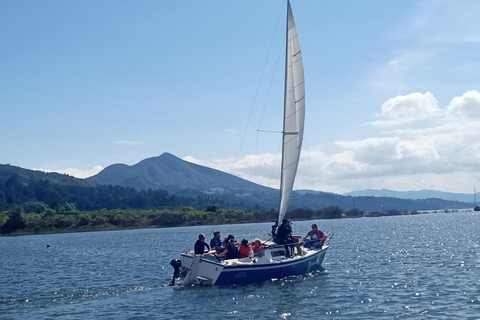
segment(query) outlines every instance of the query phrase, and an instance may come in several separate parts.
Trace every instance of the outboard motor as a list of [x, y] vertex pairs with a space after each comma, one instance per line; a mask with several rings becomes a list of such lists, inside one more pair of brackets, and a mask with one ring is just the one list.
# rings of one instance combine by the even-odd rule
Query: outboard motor
[[180, 276], [179, 275], [181, 266], [181, 260], [177, 259], [173, 259], [170, 261], [170, 265], [174, 268], [174, 271], [173, 278], [169, 285], [172, 286], [175, 284], [175, 279]]

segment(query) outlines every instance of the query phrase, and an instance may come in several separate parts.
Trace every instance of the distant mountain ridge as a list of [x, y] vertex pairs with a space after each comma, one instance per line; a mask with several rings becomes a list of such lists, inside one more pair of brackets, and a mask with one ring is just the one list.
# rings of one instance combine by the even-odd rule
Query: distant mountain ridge
[[169, 153], [163, 153], [162, 155], [143, 160], [134, 165], [130, 166], [123, 164], [115, 164], [107, 167], [98, 174], [86, 179], [86, 180], [100, 184], [111, 185], [118, 185], [128, 187], [132, 187], [138, 190], [157, 189], [167, 190], [173, 192], [184, 189], [190, 189], [204, 192], [215, 191], [222, 191], [222, 189], [235, 190], [242, 190], [242, 192], [257, 191], [272, 192], [274, 189], [259, 185], [233, 175], [214, 169], [185, 161]]
[[[362, 196], [385, 197], [392, 197], [402, 199], [408, 199], [415, 200], [435, 198], [450, 201], [456, 201], [468, 203], [473, 203], [473, 191], [471, 194], [461, 193], [454, 193], [431, 190], [427, 189], [418, 191], [397, 191], [386, 189], [367, 189], [365, 190], [360, 190], [343, 194], [346, 195], [358, 197]], [[477, 199], [479, 194], [477, 193]]]
[[[255, 210], [278, 210], [279, 190], [265, 187], [224, 172], [185, 161], [165, 152], [162, 156], [145, 159], [134, 165], [115, 164], [108, 167], [98, 174], [87, 179], [78, 179], [64, 174], [35, 171], [7, 165], [0, 165], [0, 210], [9, 206], [30, 201], [40, 201], [48, 204], [52, 208], [67, 202], [75, 204], [80, 210], [89, 210], [101, 208], [128, 208], [139, 209], [164, 207], [175, 208], [191, 206], [201, 210], [212, 204], [219, 207]], [[466, 194], [466, 201], [447, 200], [440, 197], [442, 193], [430, 190], [435, 193], [424, 193], [422, 199], [414, 199], [408, 192], [400, 193], [401, 199], [397, 193], [385, 193], [380, 196], [374, 196], [370, 193], [345, 195], [309, 190], [298, 190], [293, 192], [288, 210], [307, 208], [317, 210], [330, 206], [338, 206], [346, 211], [354, 209], [371, 212], [377, 211], [382, 212], [390, 210], [425, 210], [466, 209], [471, 207], [473, 196]]]
[[[132, 166], [117, 164], [108, 167], [98, 174], [87, 180], [100, 184], [117, 185], [134, 188], [139, 190], [156, 189], [163, 189], [173, 194], [190, 197], [196, 197], [203, 194], [210, 194], [218, 199], [242, 208], [277, 208], [279, 190], [262, 186], [221, 171], [188, 162], [168, 153], [164, 153], [160, 156], [146, 159]], [[418, 210], [461, 209], [469, 207], [468, 202], [450, 201], [434, 197], [418, 199], [379, 197], [374, 197], [370, 195], [362, 196], [352, 196], [309, 190], [297, 190], [292, 194], [289, 209], [302, 208], [320, 209], [332, 205], [337, 205], [347, 210], [355, 208], [367, 211], [380, 211], [393, 209], [404, 210]]]
[[35, 170], [31, 170], [7, 164], [3, 165], [0, 165], [0, 184], [5, 183], [9, 184], [16, 183], [28, 184], [29, 182], [42, 181], [46, 180], [53, 184], [62, 185], [70, 185], [86, 187], [90, 187], [94, 186], [94, 183], [86, 180], [80, 179], [64, 174], [53, 172], [46, 172]]

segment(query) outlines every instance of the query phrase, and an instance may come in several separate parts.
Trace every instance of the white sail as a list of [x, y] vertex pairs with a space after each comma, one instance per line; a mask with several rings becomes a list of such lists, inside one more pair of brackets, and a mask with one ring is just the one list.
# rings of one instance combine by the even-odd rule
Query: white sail
[[282, 154], [282, 167], [280, 193], [279, 226], [286, 213], [296, 174], [301, 151], [304, 127], [305, 109], [305, 98], [304, 77], [302, 57], [296, 28], [289, 1], [287, 7], [287, 33], [286, 56], [285, 92], [284, 107], [283, 145]]

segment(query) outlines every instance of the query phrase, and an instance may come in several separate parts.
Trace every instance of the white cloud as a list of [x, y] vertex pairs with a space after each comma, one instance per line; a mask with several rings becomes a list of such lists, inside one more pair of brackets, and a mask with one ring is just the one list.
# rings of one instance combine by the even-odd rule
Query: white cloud
[[439, 111], [436, 98], [430, 93], [428, 92], [424, 94], [418, 93], [413, 93], [403, 96], [399, 96], [390, 99], [382, 105], [382, 115], [385, 119], [390, 120], [405, 119], [409, 121], [414, 121], [419, 118], [423, 118], [435, 115]]
[[[303, 152], [298, 171], [295, 189], [311, 189], [340, 193], [355, 190], [371, 188], [386, 188], [398, 190], [406, 190], [435, 189], [454, 192], [468, 192], [475, 185], [480, 185], [480, 120], [478, 116], [480, 94], [476, 91], [469, 91], [459, 97], [455, 97], [447, 108], [440, 108], [434, 95], [430, 93], [414, 93], [389, 99], [382, 107], [382, 114], [384, 118], [392, 121], [405, 120], [404, 126], [390, 131], [376, 132], [373, 137], [362, 139], [337, 141], [334, 146], [322, 146]], [[201, 160], [186, 156], [184, 160], [215, 168], [270, 187], [279, 188], [280, 154], [263, 154], [234, 158]], [[414, 114], [426, 119], [434, 117], [435, 121], [426, 121], [418, 128], [408, 127], [408, 123], [413, 124]], [[458, 116], [453, 115], [462, 115], [461, 123]]]
[[404, 96], [400, 95], [390, 99], [383, 104], [381, 108], [381, 115], [382, 119], [377, 121], [371, 122], [370, 125], [380, 127], [385, 127], [403, 125], [440, 115], [441, 111], [438, 106], [438, 103], [435, 97], [429, 92], [424, 94], [420, 93], [412, 93]]
[[451, 102], [447, 108], [449, 115], [454, 117], [457, 116], [463, 118], [461, 119], [468, 118], [473, 118], [480, 119], [480, 92], [473, 90], [467, 92], [460, 97], [455, 97]]
[[47, 169], [41, 168], [35, 169], [33, 170], [37, 170], [45, 172], [54, 172], [66, 174], [82, 179], [87, 178], [94, 175], [98, 173], [104, 169], [101, 165], [97, 165], [96, 166], [90, 169], [69, 168], [59, 169]]
[[[349, 167], [359, 169], [351, 175], [345, 170], [342, 175], [338, 175], [342, 183], [355, 181], [354, 185], [363, 185], [372, 188], [391, 188], [399, 190], [405, 190], [431, 188], [448, 191], [467, 192], [476, 183], [480, 182], [480, 121], [479, 113], [480, 107], [480, 94], [476, 91], [468, 91], [460, 97], [455, 97], [447, 108], [440, 109], [434, 96], [429, 93], [422, 95], [417, 93], [390, 99], [382, 106], [382, 115], [395, 121], [399, 119], [411, 120], [416, 113], [421, 118], [427, 119], [435, 116], [435, 121], [424, 122], [422, 127], [417, 129], [407, 126], [388, 132], [382, 132], [380, 137], [351, 141], [341, 141], [336, 144], [343, 150], [342, 155], [349, 155], [349, 162], [344, 160], [340, 163], [348, 163]], [[453, 180], [457, 177], [465, 182]]]
[[413, 162], [417, 164], [422, 163], [429, 163], [438, 159], [438, 155], [436, 151], [432, 146], [421, 139], [415, 140], [403, 140], [398, 137], [387, 137], [383, 138], [372, 138], [356, 141], [343, 141], [336, 143], [343, 148], [353, 153], [352, 158], [358, 162], [375, 165], [386, 164], [411, 163]]
[[242, 178], [256, 183], [274, 188], [278, 188], [279, 182], [276, 173], [279, 169], [280, 163], [280, 155], [267, 153], [269, 154], [249, 155], [244, 157], [240, 157], [220, 159], [213, 159], [205, 160], [197, 159], [191, 156], [184, 157], [183, 160], [217, 169], [238, 176]]

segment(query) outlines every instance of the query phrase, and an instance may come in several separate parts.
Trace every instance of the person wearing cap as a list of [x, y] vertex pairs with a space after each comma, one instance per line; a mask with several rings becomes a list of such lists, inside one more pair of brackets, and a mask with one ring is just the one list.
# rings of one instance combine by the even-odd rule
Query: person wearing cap
[[222, 252], [224, 249], [224, 245], [222, 244], [220, 231], [215, 231], [214, 233], [214, 237], [211, 239], [210, 244], [211, 249], [215, 249], [217, 252], [218, 253]]
[[202, 234], [199, 234], [199, 238], [196, 242], [194, 246], [194, 250], [195, 254], [203, 254], [205, 253], [204, 249], [206, 246], [207, 250], [207, 253], [210, 249], [210, 246], [206, 243], [205, 242], [205, 236], [202, 232]]
[[[321, 248], [326, 238], [326, 235], [320, 230], [316, 224], [312, 224], [312, 230], [308, 232], [306, 236], [303, 239], [304, 242], [306, 247], [314, 247]], [[306, 242], [304, 241], [308, 238], [309, 238]]]

